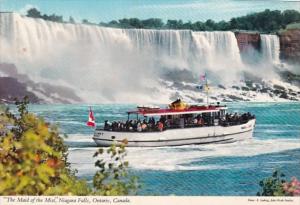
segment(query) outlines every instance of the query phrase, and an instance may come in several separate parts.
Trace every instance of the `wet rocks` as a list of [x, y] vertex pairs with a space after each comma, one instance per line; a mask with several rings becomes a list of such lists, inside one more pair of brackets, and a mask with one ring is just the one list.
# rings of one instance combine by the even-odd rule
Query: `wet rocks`
[[231, 87], [237, 90], [241, 90], [240, 89], [239, 87], [234, 85], [234, 86]]
[[275, 84], [273, 86], [274, 89], [280, 90], [284, 90], [286, 89], [282, 86]]
[[284, 93], [281, 93], [279, 97], [281, 98], [288, 99], [289, 99], [289, 97], [286, 92], [282, 92]]
[[244, 91], [248, 91], [251, 90], [247, 87], [243, 86], [240, 88]]
[[226, 90], [225, 86], [224, 86], [220, 84], [219, 83], [218, 88], [220, 88]]
[[245, 101], [244, 98], [239, 97], [234, 95], [227, 95], [227, 97], [235, 101]]
[[21, 100], [26, 96], [28, 97], [30, 102], [33, 103], [39, 103], [43, 101], [37, 97], [34, 93], [28, 91], [26, 87], [26, 84], [20, 82], [16, 79], [11, 77], [0, 77], [0, 103], [14, 103], [16, 99], [17, 100]]
[[[250, 80], [246, 80], [244, 86], [240, 86], [234, 85], [231, 87], [236, 90], [241, 90], [241, 94], [240, 92], [238, 96], [230, 95], [225, 96], [233, 101], [243, 101], [248, 100], [249, 96], [251, 98], [256, 97], [258, 93], [267, 94], [269, 97], [274, 98], [280, 98], [288, 100], [298, 101], [300, 98], [300, 92], [294, 90], [290, 88], [287, 88], [282, 85], [275, 84], [273, 85], [268, 84], [262, 81], [258, 82]], [[240, 98], [239, 96], [243, 96], [247, 97], [244, 99]], [[247, 93], [252, 92], [251, 96]]]

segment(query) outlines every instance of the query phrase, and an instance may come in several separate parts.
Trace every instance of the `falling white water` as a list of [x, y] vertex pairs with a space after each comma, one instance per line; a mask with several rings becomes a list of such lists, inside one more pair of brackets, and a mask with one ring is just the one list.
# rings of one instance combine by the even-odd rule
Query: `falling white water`
[[261, 35], [261, 49], [264, 60], [266, 60], [270, 63], [279, 64], [280, 62], [279, 58], [280, 52], [280, 46], [279, 39], [277, 35]]
[[[168, 102], [170, 97], [160, 83], [160, 79], [166, 76], [171, 77], [172, 72], [179, 71], [198, 79], [200, 74], [209, 71], [211, 75], [218, 79], [218, 83], [227, 83], [235, 80], [239, 81], [241, 72], [246, 66], [242, 63], [236, 39], [233, 32], [194, 32], [187, 30], [154, 30], [132, 29], [120, 29], [108, 28], [92, 25], [58, 23], [25, 17], [15, 13], [0, 13], [0, 62], [14, 63], [21, 74], [26, 74], [33, 80], [37, 82], [46, 82], [57, 85], [72, 87], [82, 99], [87, 102]], [[267, 49], [272, 49], [272, 43], [266, 42]]]

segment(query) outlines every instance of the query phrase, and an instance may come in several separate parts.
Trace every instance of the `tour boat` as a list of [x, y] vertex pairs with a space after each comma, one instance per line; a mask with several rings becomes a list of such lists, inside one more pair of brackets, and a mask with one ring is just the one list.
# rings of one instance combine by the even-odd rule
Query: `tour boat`
[[[174, 146], [197, 144], [220, 143], [228, 143], [243, 140], [252, 137], [255, 125], [255, 116], [249, 113], [239, 114], [231, 114], [227, 113], [227, 107], [219, 104], [201, 105], [188, 105], [180, 100], [177, 100], [169, 105], [167, 108], [163, 108], [146, 106], [139, 106], [136, 110], [127, 112], [128, 118], [126, 122], [114, 122], [110, 123], [106, 120], [104, 127], [96, 127], [93, 138], [98, 146], [109, 146], [115, 143], [124, 143], [129, 147], [151, 147]], [[130, 119], [133, 114], [135, 119]]]

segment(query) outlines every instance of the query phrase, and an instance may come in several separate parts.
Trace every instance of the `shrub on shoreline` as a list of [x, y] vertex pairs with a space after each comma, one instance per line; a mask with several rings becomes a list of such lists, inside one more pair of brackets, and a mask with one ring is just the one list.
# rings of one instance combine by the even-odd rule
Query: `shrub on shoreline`
[[[113, 153], [113, 162], [109, 162], [113, 165], [113, 170], [107, 171], [108, 167], [102, 167], [96, 174], [94, 178], [96, 181], [93, 188], [89, 187], [85, 180], [79, 180], [75, 175], [75, 171], [71, 169], [70, 165], [67, 161], [68, 152], [68, 148], [64, 143], [63, 138], [59, 136], [58, 130], [56, 126], [51, 125], [35, 115], [28, 112], [27, 106], [29, 102], [25, 97], [24, 101], [16, 103], [18, 111], [17, 115], [12, 113], [8, 109], [0, 110], [0, 195], [95, 195], [99, 194], [104, 195], [121, 195], [134, 194], [137, 187], [132, 181], [126, 181], [127, 177], [127, 172], [124, 166], [129, 164], [122, 161], [125, 154], [125, 149], [123, 145], [119, 149], [118, 146], [111, 147], [109, 153]], [[99, 173], [105, 173], [101, 180], [99, 180]], [[116, 173], [123, 175], [116, 177]], [[99, 167], [99, 163], [95, 165]], [[97, 155], [102, 153], [97, 152]], [[102, 183], [105, 179], [105, 184]]]
[[261, 192], [256, 193], [259, 196], [300, 196], [300, 182], [296, 179], [298, 178], [292, 177], [292, 178], [290, 182], [288, 182], [284, 179], [285, 175], [279, 171], [275, 170], [272, 175], [272, 176], [260, 181], [259, 185], [260, 185], [262, 189]]

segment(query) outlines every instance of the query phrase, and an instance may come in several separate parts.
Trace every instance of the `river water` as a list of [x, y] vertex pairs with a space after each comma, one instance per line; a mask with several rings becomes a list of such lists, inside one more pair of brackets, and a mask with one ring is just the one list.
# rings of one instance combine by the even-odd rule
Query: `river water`
[[[288, 180], [292, 176], [300, 177], [300, 103], [233, 103], [228, 105], [230, 112], [250, 112], [256, 115], [257, 121], [253, 139], [245, 141], [227, 144], [191, 145], [187, 146], [156, 148], [127, 148], [128, 154], [126, 158], [129, 162], [130, 168], [130, 173], [139, 177], [142, 186], [138, 193], [140, 195], [211, 195], [236, 196], [255, 195], [259, 189], [259, 181], [264, 178], [270, 176], [274, 169], [279, 169], [286, 174]], [[78, 176], [91, 181], [96, 170], [93, 155], [97, 148], [92, 139], [93, 130], [85, 125], [88, 115], [88, 105], [31, 105], [30, 110], [48, 121], [59, 124], [61, 132], [68, 135], [66, 142], [69, 146], [70, 153], [69, 158], [72, 167], [78, 170]], [[136, 105], [112, 104], [108, 105], [92, 105], [98, 126], [106, 119], [111, 120], [127, 119], [126, 111], [134, 109]]]

